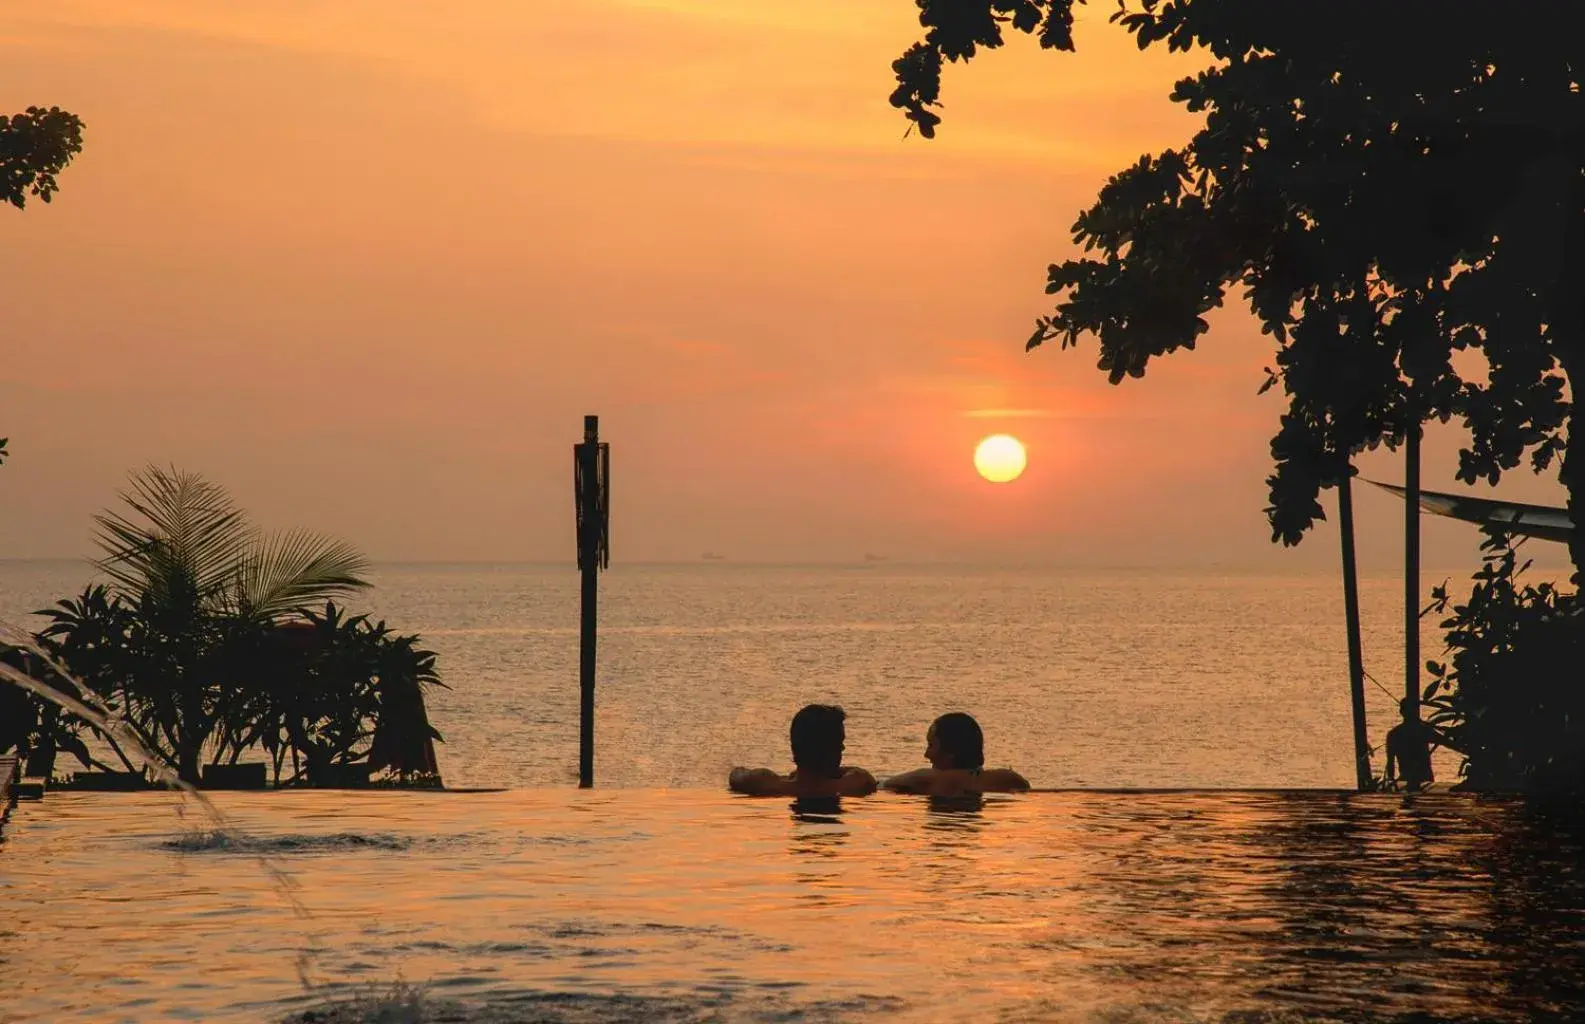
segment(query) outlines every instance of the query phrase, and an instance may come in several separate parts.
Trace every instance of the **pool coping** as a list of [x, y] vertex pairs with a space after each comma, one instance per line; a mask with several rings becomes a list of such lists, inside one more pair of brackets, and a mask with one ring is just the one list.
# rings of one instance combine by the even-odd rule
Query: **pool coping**
[[[681, 787], [672, 786], [618, 787], [530, 786], [433, 788], [289, 786], [257, 789], [201, 788], [204, 794], [287, 796], [293, 794], [398, 794], [408, 797], [497, 794], [504, 793], [559, 793], [604, 796], [627, 793], [715, 793], [741, 799], [776, 799], [735, 793], [713, 786]], [[1342, 787], [1266, 786], [1104, 787], [1035, 787], [1019, 792], [992, 792], [981, 795], [1004, 797], [1041, 794], [1134, 796], [1151, 795], [1222, 795], [1241, 794], [1350, 797], [1355, 796], [1409, 796], [1444, 795], [1463, 796], [1526, 795], [1521, 793], [1464, 791], [1439, 782], [1412, 794], [1402, 790], [1364, 791]], [[173, 792], [165, 787], [155, 785], [135, 790], [103, 790], [62, 787], [52, 790], [56, 794], [90, 793], [99, 796], [110, 796]], [[7, 798], [5, 782], [8, 761], [14, 766], [14, 759], [0, 758], [0, 810], [19, 801], [20, 790], [13, 784]], [[866, 800], [876, 797], [913, 797], [922, 795], [881, 792], [865, 796], [849, 796], [854, 800]], [[16, 783], [26, 782], [18, 777]]]

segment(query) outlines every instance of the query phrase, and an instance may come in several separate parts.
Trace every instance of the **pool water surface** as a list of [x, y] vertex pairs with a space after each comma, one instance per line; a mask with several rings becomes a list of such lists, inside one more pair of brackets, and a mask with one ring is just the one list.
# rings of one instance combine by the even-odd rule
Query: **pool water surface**
[[0, 1021], [306, 1020], [365, 986], [419, 985], [432, 1020], [1195, 1020], [1507, 1020], [1585, 1016], [1585, 830], [1573, 814], [1538, 805], [1454, 796], [1355, 796], [1327, 792], [1039, 793], [952, 804], [889, 795], [808, 807], [701, 791], [513, 791], [471, 794], [225, 793], [219, 802], [235, 831], [217, 836], [194, 805], [169, 794], [56, 794], [16, 809], [0, 842]]

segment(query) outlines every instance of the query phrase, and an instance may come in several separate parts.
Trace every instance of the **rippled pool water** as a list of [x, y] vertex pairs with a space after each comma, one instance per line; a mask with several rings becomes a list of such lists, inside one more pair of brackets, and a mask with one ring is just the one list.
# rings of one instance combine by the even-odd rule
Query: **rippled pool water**
[[[221, 802], [245, 838], [206, 835], [191, 806], [184, 821], [167, 794], [57, 794], [17, 809], [0, 845], [0, 1020], [277, 1020], [323, 1009], [361, 985], [422, 984], [429, 1020], [1509, 1020], [1585, 1016], [1585, 830], [1574, 816], [1540, 807], [1456, 797], [1363, 797], [1318, 793], [1040, 793], [954, 806], [889, 795], [822, 808], [693, 791], [517, 791], [489, 794], [235, 793]], [[264, 853], [289, 874], [308, 916], [297, 917], [255, 857]]]

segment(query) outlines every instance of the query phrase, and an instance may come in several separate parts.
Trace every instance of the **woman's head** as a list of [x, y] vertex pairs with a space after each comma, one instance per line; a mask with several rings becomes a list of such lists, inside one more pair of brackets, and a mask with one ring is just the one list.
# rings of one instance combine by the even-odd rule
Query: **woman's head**
[[926, 757], [935, 769], [981, 769], [984, 763], [983, 734], [977, 722], [967, 713], [956, 712], [941, 715], [931, 725], [927, 733]]

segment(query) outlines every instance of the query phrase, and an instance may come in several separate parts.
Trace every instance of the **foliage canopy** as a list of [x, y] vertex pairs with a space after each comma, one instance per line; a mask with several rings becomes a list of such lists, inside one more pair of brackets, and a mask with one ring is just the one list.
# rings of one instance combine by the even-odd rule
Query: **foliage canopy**
[[[1195, 346], [1208, 327], [1206, 317], [1235, 288], [1277, 348], [1266, 388], [1280, 383], [1289, 401], [1272, 446], [1268, 515], [1275, 540], [1294, 545], [1323, 513], [1318, 498], [1360, 450], [1398, 443], [1428, 420], [1458, 418], [1470, 429], [1457, 476], [1492, 482], [1525, 461], [1544, 471], [1565, 448], [1570, 415], [1585, 374], [1585, 66], [1578, 3], [1550, 0], [1510, 12], [1488, 3], [1425, 5], [1252, 0], [1122, 0], [1111, 18], [1145, 47], [1206, 51], [1213, 66], [1178, 83], [1170, 98], [1203, 118], [1202, 127], [1183, 146], [1143, 157], [1111, 178], [1071, 230], [1086, 255], [1049, 266], [1047, 292], [1057, 297], [1054, 313], [1038, 318], [1028, 348], [1056, 339], [1064, 349], [1091, 334], [1099, 341], [1099, 367], [1113, 383], [1143, 375], [1152, 358]], [[1036, 36], [1043, 47], [1072, 51], [1074, 0], [917, 0], [925, 36], [893, 64], [898, 84], [890, 99], [926, 138], [936, 134], [943, 66], [1003, 45], [1006, 29]], [[1585, 452], [1559, 466], [1575, 524], [1585, 524]], [[1484, 357], [1480, 372], [1458, 372], [1453, 355], [1467, 350]], [[1585, 571], [1585, 527], [1570, 545], [1577, 574]]]

